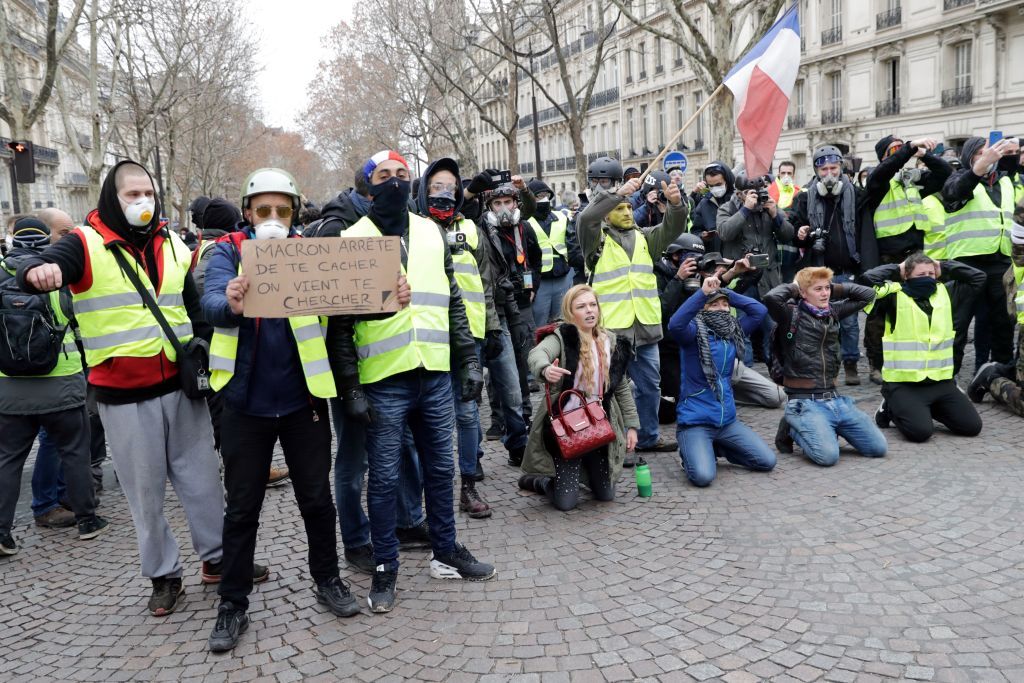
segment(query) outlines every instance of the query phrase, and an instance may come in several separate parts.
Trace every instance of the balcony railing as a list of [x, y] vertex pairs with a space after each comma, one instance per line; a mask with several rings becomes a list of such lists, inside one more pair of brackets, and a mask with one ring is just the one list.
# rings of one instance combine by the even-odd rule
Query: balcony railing
[[842, 26], [835, 26], [821, 33], [821, 44], [823, 47], [839, 43], [842, 39]]
[[943, 9], [946, 11], [972, 5], [974, 4], [974, 0], [944, 0]]
[[619, 98], [619, 90], [617, 86], [594, 94], [591, 99], [591, 107], [598, 107], [607, 105], [617, 101]]
[[798, 114], [787, 116], [787, 129], [795, 129], [804, 128], [806, 125], [806, 115], [802, 113]]
[[973, 100], [973, 86], [965, 86], [963, 87], [950, 89], [942, 91], [942, 108], [948, 108], [971, 104]]
[[842, 121], [843, 117], [842, 107], [835, 107], [833, 108], [823, 110], [821, 114], [821, 121], [822, 125], [836, 124]]
[[900, 113], [900, 103], [898, 99], [889, 99], [889, 100], [876, 101], [876, 118], [881, 117], [897, 115]]
[[545, 160], [545, 170], [550, 172], [555, 170], [555, 160], [551, 159]]
[[901, 25], [902, 15], [902, 10], [901, 6], [897, 6], [887, 11], [876, 14], [876, 30], [882, 30]]
[[33, 150], [33, 155], [36, 161], [39, 162], [55, 165], [59, 165], [59, 154], [58, 150], [51, 148], [38, 145], [34, 145]]

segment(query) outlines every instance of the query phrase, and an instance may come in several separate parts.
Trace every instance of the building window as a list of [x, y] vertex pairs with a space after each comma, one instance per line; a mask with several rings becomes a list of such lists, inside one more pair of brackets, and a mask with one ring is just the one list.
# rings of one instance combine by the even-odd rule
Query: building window
[[900, 113], [900, 81], [899, 77], [900, 63], [899, 57], [882, 61], [882, 83], [881, 100], [876, 103], [876, 117], [892, 116]]
[[674, 67], [678, 68], [682, 67], [683, 63], [683, 51], [682, 46], [678, 43], [676, 43], [674, 53]]
[[656, 37], [654, 43], [655, 73], [662, 73], [664, 70], [662, 37]]
[[645, 42], [641, 41], [638, 45], [637, 53], [638, 57], [638, 78], [642, 79], [646, 78], [646, 47]]
[[972, 83], [971, 74], [971, 52], [972, 44], [969, 40], [955, 45], [953, 49], [954, 73], [954, 87], [957, 89], [965, 89], [971, 87]]
[[826, 14], [825, 13], [823, 24], [828, 27], [822, 32], [821, 41], [822, 46], [826, 46], [838, 43], [842, 40], [842, 19], [843, 7], [842, 0], [826, 0], [823, 6]]
[[676, 129], [678, 130], [682, 128], [685, 122], [685, 96], [676, 96], [675, 100], [676, 118]]
[[838, 123], [842, 120], [842, 72], [836, 71], [827, 76], [824, 107], [822, 113], [822, 125]]
[[663, 147], [667, 139], [666, 137], [665, 106], [664, 100], [659, 100], [656, 104], [656, 108], [658, 139], [658, 146], [659, 150]]
[[[693, 149], [699, 151], [704, 149], [705, 145], [705, 114], [702, 112], [698, 117], [696, 123], [696, 133], [695, 133]], [[697, 111], [701, 106], [703, 102], [703, 93], [699, 91], [693, 95], [694, 103], [694, 110]]]
[[636, 129], [634, 111], [633, 107], [626, 110], [626, 128], [628, 136], [629, 154], [631, 156], [636, 156]]
[[626, 55], [625, 63], [626, 73], [626, 83], [632, 83], [633, 79], [633, 59], [631, 50], [627, 50]]
[[649, 151], [648, 144], [650, 139], [649, 134], [648, 106], [645, 104], [640, 106], [640, 111], [642, 131], [642, 150], [645, 155], [650, 153]]
[[802, 128], [806, 126], [805, 100], [804, 97], [804, 80], [796, 80], [791, 101], [791, 106], [792, 112], [788, 118], [787, 123], [787, 127], [791, 129]]

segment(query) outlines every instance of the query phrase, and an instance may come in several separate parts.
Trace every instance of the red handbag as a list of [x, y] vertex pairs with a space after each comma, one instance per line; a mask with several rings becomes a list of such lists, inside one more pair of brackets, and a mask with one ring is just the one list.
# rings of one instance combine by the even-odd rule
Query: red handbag
[[[603, 390], [598, 398], [588, 401], [581, 391], [574, 389], [563, 391], [558, 398], [558, 415], [553, 412], [550, 392], [545, 389], [545, 393], [551, 429], [559, 448], [562, 458], [568, 460], [579, 458], [614, 441], [616, 437], [603, 405]], [[573, 395], [579, 399], [581, 407], [564, 412], [564, 402]], [[603, 386], [603, 381], [599, 376], [599, 386]]]

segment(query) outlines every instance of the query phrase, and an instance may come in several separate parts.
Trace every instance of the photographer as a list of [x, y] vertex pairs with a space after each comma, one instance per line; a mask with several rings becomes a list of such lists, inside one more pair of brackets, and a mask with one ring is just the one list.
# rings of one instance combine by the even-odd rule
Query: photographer
[[[877, 243], [879, 263], [863, 262], [863, 268], [868, 269], [880, 264], [893, 264], [902, 262], [908, 255], [924, 248], [924, 238], [928, 223], [928, 217], [922, 199], [941, 191], [943, 185], [952, 172], [952, 167], [944, 160], [931, 153], [939, 143], [932, 138], [920, 138], [905, 144], [902, 140], [891, 135], [880, 139], [874, 147], [880, 163], [867, 177], [862, 200], [863, 222], [872, 222]], [[877, 315], [870, 315], [866, 321], [864, 344], [871, 369], [870, 380], [877, 384], [881, 383], [882, 350], [881, 341], [885, 322]], [[925, 164], [926, 169], [906, 167], [908, 163], [919, 160]]]
[[662, 171], [652, 171], [647, 177], [641, 187], [631, 198], [631, 203], [634, 208], [633, 214], [636, 225], [641, 228], [653, 227], [663, 222], [666, 210], [666, 199], [661, 187], [662, 182], [667, 183], [671, 182], [669, 174]]
[[834, 284], [833, 271], [823, 267], [809, 267], [797, 272], [794, 283], [780, 285], [767, 294], [764, 300], [770, 315], [786, 334], [780, 336], [780, 361], [784, 386], [789, 398], [775, 441], [779, 452], [792, 453], [794, 439], [813, 462], [823, 466], [832, 466], [839, 460], [839, 435], [864, 456], [883, 457], [887, 449], [886, 440], [872, 420], [857, 408], [850, 398], [839, 395], [835, 388], [839, 367], [839, 341], [841, 321], [849, 316], [855, 316], [874, 299], [875, 293], [871, 288], [851, 283]]
[[[662, 308], [662, 317], [665, 336], [659, 343], [661, 366], [661, 404], [659, 410], [659, 420], [664, 424], [674, 423], [679, 392], [680, 364], [680, 349], [668, 333], [668, 322], [684, 302], [697, 292], [707, 277], [717, 277], [722, 286], [737, 291], [746, 291], [756, 285], [763, 273], [751, 267], [746, 259], [730, 261], [715, 253], [705, 253], [702, 241], [692, 234], [683, 234], [672, 243], [655, 265], [655, 271]], [[737, 403], [773, 408], [781, 406], [785, 398], [778, 386], [745, 365], [737, 358], [732, 375], [733, 392]]]
[[696, 186], [695, 193], [699, 196], [693, 212], [691, 232], [702, 240], [705, 249], [710, 252], [721, 252], [722, 248], [717, 226], [718, 210], [732, 199], [735, 179], [731, 169], [724, 162], [714, 161], [704, 169], [702, 179]]
[[[826, 145], [816, 149], [812, 157], [816, 175], [809, 183], [806, 191], [798, 194], [789, 218], [797, 230], [795, 245], [806, 250], [800, 266], [828, 267], [834, 273], [835, 283], [851, 282], [861, 268], [862, 256], [871, 263], [877, 248], [873, 231], [861, 231], [857, 213], [857, 196], [854, 186], [842, 173], [842, 152], [834, 146]], [[846, 385], [860, 385], [857, 366], [860, 355], [859, 322], [855, 314], [841, 319], [841, 345]]]

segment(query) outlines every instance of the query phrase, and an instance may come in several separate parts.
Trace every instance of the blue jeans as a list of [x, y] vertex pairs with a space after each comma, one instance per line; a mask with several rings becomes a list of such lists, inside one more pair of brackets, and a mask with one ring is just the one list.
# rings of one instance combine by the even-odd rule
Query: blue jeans
[[539, 327], [560, 319], [562, 300], [572, 284], [572, 271], [559, 278], [542, 278], [541, 282], [532, 305], [532, 309], [535, 325]]
[[[527, 427], [523, 414], [523, 400], [514, 350], [507, 322], [502, 319], [502, 350], [499, 357], [486, 362], [490, 377], [488, 392], [492, 387], [497, 395], [497, 403], [500, 407], [504, 429], [503, 443], [508, 450], [525, 447], [528, 439]], [[496, 402], [492, 401], [492, 409]]]
[[404, 436], [408, 427], [411, 431], [420, 460], [429, 532], [434, 555], [449, 554], [454, 548], [456, 537], [452, 489], [454, 470], [452, 435], [455, 425], [450, 373], [416, 370], [398, 374], [363, 387], [375, 415], [373, 423], [366, 428], [366, 449], [369, 467], [367, 501], [375, 563], [398, 568], [398, 542], [395, 534], [400, 465]]
[[[840, 321], [840, 333], [841, 355], [844, 362], [851, 361], [856, 362], [860, 359], [859, 326], [859, 312], [848, 316]], [[855, 275], [847, 273], [836, 273], [832, 281], [835, 285], [854, 281]]]
[[638, 448], [645, 448], [653, 446], [659, 438], [658, 410], [660, 398], [660, 360], [657, 343], [637, 346], [635, 350], [635, 357], [628, 362], [627, 371], [633, 383], [635, 401], [641, 426], [638, 435]]
[[[331, 410], [338, 446], [334, 469], [335, 485], [335, 500], [342, 539], [345, 548], [352, 549], [370, 544], [370, 524], [361, 504], [364, 479], [368, 466], [366, 448], [366, 425], [345, 418], [340, 400], [331, 398]], [[412, 528], [422, 523], [425, 518], [421, 504], [421, 483], [418, 464], [410, 435], [406, 429], [400, 468], [397, 519], [397, 525], [403, 528]]]
[[858, 409], [850, 398], [842, 396], [829, 400], [789, 399], [785, 409], [785, 415], [793, 439], [813, 462], [823, 466], [833, 466], [840, 456], [838, 436], [842, 436], [856, 450], [867, 457], [883, 457], [888, 449], [886, 439], [870, 417]]
[[60, 499], [66, 497], [66, 490], [61, 463], [55, 444], [44, 428], [39, 430], [39, 443], [31, 481], [32, 493], [31, 508], [34, 516], [38, 517], [58, 507]]
[[[452, 371], [450, 375], [456, 418], [456, 427], [457, 431], [460, 475], [464, 477], [474, 475], [477, 470], [478, 457], [482, 455], [482, 446], [483, 432], [480, 422], [478, 402], [474, 401], [462, 401], [461, 396], [461, 380], [459, 371]], [[482, 357], [482, 342], [477, 339], [476, 350], [478, 359]]]
[[681, 425], [677, 427], [677, 436], [682, 463], [690, 482], [699, 487], [709, 486], [715, 478], [717, 468], [716, 453], [726, 458], [730, 462], [757, 471], [771, 471], [776, 463], [776, 455], [754, 431], [736, 419], [730, 424], [720, 427], [698, 425], [694, 426]]

